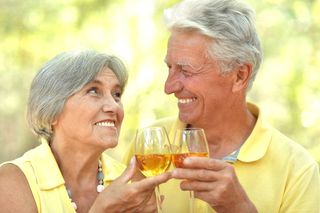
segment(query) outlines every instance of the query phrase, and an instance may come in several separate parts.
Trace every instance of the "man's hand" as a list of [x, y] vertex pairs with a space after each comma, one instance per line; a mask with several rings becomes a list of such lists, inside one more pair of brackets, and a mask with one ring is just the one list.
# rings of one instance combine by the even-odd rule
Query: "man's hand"
[[248, 197], [237, 178], [236, 174], [232, 165], [224, 161], [215, 159], [199, 157], [191, 157], [184, 160], [183, 168], [178, 168], [172, 171], [172, 177], [178, 179], [183, 179], [183, 180], [180, 186], [183, 191], [194, 191], [196, 197], [206, 202], [214, 209], [218, 212], [226, 212], [230, 213], [233, 212], [242, 213], [240, 212], [250, 213], [257, 212], [255, 207]]

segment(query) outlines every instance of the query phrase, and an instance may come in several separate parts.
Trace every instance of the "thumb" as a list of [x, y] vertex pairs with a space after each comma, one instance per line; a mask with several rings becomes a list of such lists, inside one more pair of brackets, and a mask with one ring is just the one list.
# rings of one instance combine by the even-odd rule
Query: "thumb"
[[127, 167], [124, 171], [117, 179], [117, 181], [119, 181], [123, 183], [127, 183], [128, 182], [132, 179], [135, 174], [137, 170], [136, 160], [134, 156], [133, 156], [130, 161], [130, 162]]

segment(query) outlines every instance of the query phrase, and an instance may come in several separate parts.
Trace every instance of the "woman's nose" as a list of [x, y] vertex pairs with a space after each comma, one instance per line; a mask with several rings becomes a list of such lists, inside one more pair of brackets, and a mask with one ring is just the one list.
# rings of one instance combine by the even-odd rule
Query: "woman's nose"
[[116, 102], [112, 95], [108, 95], [107, 97], [104, 97], [103, 101], [102, 110], [103, 112], [107, 112], [114, 113], [118, 111], [116, 110], [118, 110], [120, 106], [118, 102]]

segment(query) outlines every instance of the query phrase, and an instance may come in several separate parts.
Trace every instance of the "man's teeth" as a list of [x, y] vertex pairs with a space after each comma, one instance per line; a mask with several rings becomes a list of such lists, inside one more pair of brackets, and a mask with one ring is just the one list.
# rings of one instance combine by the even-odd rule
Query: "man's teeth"
[[178, 99], [178, 102], [182, 104], [187, 104], [195, 101], [197, 99], [195, 98], [190, 98], [186, 99]]
[[115, 123], [113, 122], [99, 122], [95, 124], [98, 126], [103, 126], [110, 127], [114, 127], [115, 125]]

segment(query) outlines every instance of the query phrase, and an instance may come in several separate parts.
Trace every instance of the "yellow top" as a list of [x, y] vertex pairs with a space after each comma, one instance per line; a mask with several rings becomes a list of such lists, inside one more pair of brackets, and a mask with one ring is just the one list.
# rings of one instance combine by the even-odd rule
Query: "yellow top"
[[[313, 158], [309, 155], [305, 149], [285, 136], [265, 122], [259, 109], [254, 105], [248, 103], [248, 108], [257, 118], [256, 124], [251, 134], [242, 146], [238, 155], [238, 159], [233, 165], [240, 182], [251, 200], [255, 205], [259, 213], [293, 212], [316, 213], [320, 213], [320, 184], [319, 169], [317, 164]], [[172, 180], [160, 186], [161, 194], [165, 195], [165, 199], [163, 205], [164, 212], [188, 212], [189, 202], [188, 193], [180, 190], [179, 184], [179, 180]], [[151, 126], [163, 126], [167, 129], [171, 142], [176, 129], [185, 127], [187, 125], [174, 118], [160, 120]], [[203, 201], [196, 199], [196, 212], [206, 213], [207, 212], [216, 212]], [[133, 153], [133, 149], [131, 149], [130, 154], [126, 157], [127, 161]]]
[[[50, 213], [76, 213], [72, 206], [65, 187], [65, 182], [54, 157], [49, 146], [45, 141], [42, 144], [35, 148], [26, 152], [22, 157], [6, 163], [10, 163], [18, 166], [23, 172], [27, 179], [33, 195], [39, 213], [43, 212]], [[120, 163], [105, 154], [102, 154], [102, 167], [104, 174], [104, 183], [106, 187], [113, 180], [119, 176], [123, 171], [125, 167]]]

